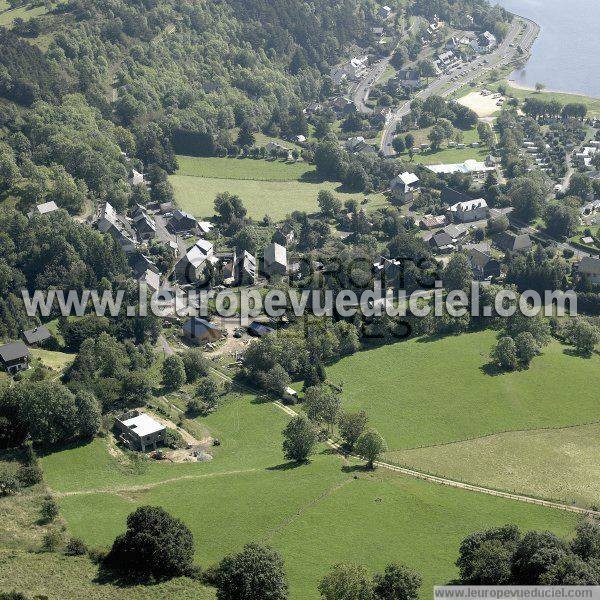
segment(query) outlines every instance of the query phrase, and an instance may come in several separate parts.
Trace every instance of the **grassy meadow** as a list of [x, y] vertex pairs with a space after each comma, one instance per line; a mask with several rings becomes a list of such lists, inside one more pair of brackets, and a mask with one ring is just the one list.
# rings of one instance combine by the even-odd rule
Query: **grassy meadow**
[[40, 16], [47, 13], [46, 7], [43, 5], [32, 8], [28, 5], [11, 9], [9, 4], [4, 0], [0, 0], [0, 26], [11, 26], [15, 19], [20, 18], [26, 21], [32, 18]]
[[[413, 157], [413, 162], [420, 164], [458, 163], [463, 162], [468, 159], [485, 160], [490, 151], [487, 147], [473, 148], [468, 147], [469, 143], [480, 142], [476, 127], [473, 128], [462, 132], [464, 136], [463, 142], [467, 147], [461, 149], [444, 147], [436, 151], [431, 151], [419, 153], [415, 153]], [[409, 132], [415, 137], [415, 147], [417, 148], [422, 144], [429, 144], [428, 136], [433, 126], [416, 130]], [[399, 156], [406, 162], [411, 161], [407, 151]]]
[[[318, 210], [317, 197], [320, 190], [325, 189], [335, 192], [342, 201], [352, 198], [362, 202], [364, 194], [347, 193], [340, 189], [340, 183], [319, 181], [312, 166], [302, 162], [290, 163], [278, 160], [269, 160], [229, 158], [201, 158], [178, 156], [180, 168], [170, 179], [175, 191], [175, 197], [181, 208], [199, 218], [208, 218], [214, 214], [214, 200], [218, 193], [227, 192], [240, 195], [248, 211], [248, 215], [254, 218], [261, 218], [268, 215], [277, 222], [295, 210], [313, 213]], [[371, 195], [367, 209], [385, 205], [385, 198], [381, 195]]]
[[600, 503], [600, 488], [590, 484], [590, 472], [597, 468], [597, 427], [561, 428], [600, 421], [597, 390], [600, 383], [600, 355], [587, 359], [571, 355], [565, 347], [554, 341], [537, 357], [528, 371], [500, 374], [489, 368], [489, 354], [495, 343], [495, 332], [484, 332], [434, 340], [418, 339], [366, 351], [344, 359], [327, 370], [331, 382], [343, 384], [344, 405], [351, 410], [362, 408], [368, 413], [371, 424], [381, 432], [388, 444], [387, 460], [471, 483], [589, 506]]
[[600, 467], [597, 458], [600, 454], [600, 423], [566, 428], [504, 433], [446, 445], [420, 449], [400, 451], [391, 454], [392, 460], [432, 473], [484, 486], [554, 499], [585, 506], [600, 506]]
[[[128, 472], [107, 452], [105, 439], [42, 458], [47, 484], [54, 492], [71, 535], [80, 537], [93, 546], [107, 546], [124, 528], [126, 516], [140, 504], [160, 505], [189, 525], [195, 536], [197, 562], [205, 567], [252, 540], [276, 547], [285, 558], [293, 600], [317, 599], [317, 583], [336, 561], [356, 561], [375, 571], [394, 560], [404, 562], [424, 573], [423, 599], [430, 596], [432, 585], [448, 581], [456, 575], [454, 563], [461, 538], [476, 529], [511, 522], [526, 528], [550, 529], [561, 535], [568, 535], [576, 523], [575, 515], [431, 484], [379, 470], [372, 474], [321, 447], [309, 464], [298, 466], [287, 464], [281, 455], [281, 431], [288, 417], [270, 403], [262, 403], [247, 394], [232, 397], [210, 417], [197, 419], [222, 442], [212, 462], [176, 465], [150, 463], [145, 471], [135, 474]], [[47, 593], [49, 584], [60, 590], [57, 579], [33, 581], [24, 575], [24, 586], [38, 593]], [[21, 554], [8, 563], [18, 573], [27, 571], [28, 557]], [[178, 580], [170, 584], [183, 586], [180, 597], [186, 599], [193, 582]], [[92, 573], [90, 565], [83, 560], [81, 577], [88, 583]], [[96, 595], [90, 598], [105, 598], [103, 586], [96, 586]], [[0, 561], [0, 584], [7, 569]], [[47, 559], [54, 565], [63, 559], [52, 556]], [[62, 561], [57, 568], [72, 568]]]
[[365, 408], [372, 423], [385, 436], [391, 451], [464, 440], [504, 431], [589, 423], [600, 419], [597, 391], [600, 380], [600, 357], [596, 356], [589, 360], [570, 355], [565, 347], [553, 341], [533, 362], [530, 370], [497, 375], [489, 366], [489, 355], [496, 341], [496, 332], [488, 331], [439, 339], [419, 338], [362, 352], [342, 360], [328, 369], [328, 378], [334, 382], [343, 382], [343, 397], [348, 408]]

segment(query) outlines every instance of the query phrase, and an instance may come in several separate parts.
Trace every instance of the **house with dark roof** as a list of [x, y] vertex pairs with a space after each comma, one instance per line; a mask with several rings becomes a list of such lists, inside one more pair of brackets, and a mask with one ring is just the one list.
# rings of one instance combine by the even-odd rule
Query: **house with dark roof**
[[31, 356], [27, 346], [21, 341], [17, 341], [0, 346], [0, 360], [8, 373], [13, 374], [28, 369]]
[[442, 232], [434, 235], [430, 238], [429, 243], [431, 247], [438, 252], [443, 253], [447, 253], [453, 251], [455, 247], [454, 245], [454, 241], [446, 232]]
[[284, 224], [273, 233], [272, 242], [287, 247], [294, 243], [295, 236], [295, 232], [292, 226], [288, 224]]
[[508, 231], [497, 234], [494, 240], [494, 244], [501, 250], [505, 252], [528, 252], [533, 246], [530, 236], [527, 234], [522, 234], [518, 235]]
[[49, 340], [53, 337], [49, 330], [41, 325], [33, 329], [27, 330], [23, 332], [23, 339], [28, 346], [40, 345]]
[[443, 232], [448, 234], [454, 241], [458, 240], [462, 238], [468, 234], [468, 227], [462, 224], [450, 224], [443, 228]]
[[172, 217], [170, 219], [168, 225], [169, 230], [173, 233], [183, 233], [196, 231], [198, 226], [197, 220], [190, 214], [180, 210], [175, 210]]
[[258, 321], [253, 321], [247, 328], [248, 333], [253, 336], [261, 338], [267, 335], [273, 334], [275, 331], [274, 329]]
[[204, 319], [197, 317], [193, 317], [184, 324], [182, 329], [183, 337], [190, 343], [197, 345], [208, 343], [213, 343], [222, 338], [225, 334], [224, 330], [209, 322]]
[[475, 279], [481, 281], [485, 281], [494, 277], [499, 277], [501, 274], [501, 263], [490, 255], [475, 248], [472, 248], [468, 254], [470, 263]]
[[144, 207], [138, 204], [132, 212], [132, 226], [140, 240], [146, 241], [152, 239], [156, 236], [156, 222], [148, 214]]
[[593, 285], [600, 285], [600, 258], [588, 257], [584, 257], [579, 264], [577, 269], [579, 274], [583, 276]]

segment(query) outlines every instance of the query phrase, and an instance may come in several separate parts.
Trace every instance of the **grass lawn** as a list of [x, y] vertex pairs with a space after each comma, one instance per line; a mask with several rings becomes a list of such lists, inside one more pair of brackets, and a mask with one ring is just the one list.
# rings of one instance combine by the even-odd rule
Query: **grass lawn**
[[489, 355], [496, 342], [496, 332], [487, 331], [440, 339], [419, 338], [362, 352], [347, 358], [328, 368], [328, 377], [333, 382], [344, 382], [343, 402], [350, 409], [366, 409], [372, 425], [383, 434], [391, 451], [464, 440], [505, 431], [589, 423], [600, 419], [600, 407], [597, 390], [600, 384], [600, 355], [588, 360], [565, 353], [566, 348], [555, 342], [544, 349], [542, 356], [536, 358], [528, 371], [496, 375], [488, 374]]
[[429, 472], [498, 489], [508, 490], [551, 499], [556, 499], [585, 506], [600, 505], [600, 465], [597, 458], [600, 454], [600, 424], [561, 429], [505, 433], [437, 447], [402, 451], [393, 454], [393, 460]]
[[[419, 164], [456, 163], [463, 162], [468, 159], [483, 160], [488, 156], [490, 150], [486, 147], [476, 148], [469, 148], [468, 144], [480, 141], [475, 127], [472, 130], [462, 131], [464, 136], [463, 143], [468, 146], [462, 149], [444, 147], [440, 150], [414, 154], [413, 161]], [[428, 135], [433, 127], [429, 127], [409, 132], [415, 137], [415, 147], [417, 148], [422, 144], [429, 144]], [[408, 152], [399, 155], [404, 161], [410, 161]]]
[[551, 529], [564, 536], [571, 531], [576, 521], [573, 515], [435, 485], [378, 471], [374, 474], [342, 471], [340, 457], [323, 454], [313, 458], [309, 465], [239, 474], [204, 480], [174, 482], [141, 491], [70, 496], [59, 499], [62, 514], [73, 533], [91, 543], [109, 544], [123, 528], [126, 516], [139, 504], [161, 505], [188, 524], [193, 531], [197, 546], [197, 561], [206, 567], [252, 539], [279, 549], [285, 558], [293, 599], [317, 599], [317, 583], [334, 562], [357, 561], [376, 571], [392, 560], [404, 562], [422, 572], [425, 579], [423, 597], [430, 597], [432, 585], [448, 581], [456, 575], [454, 564], [460, 539], [473, 530], [511, 522], [525, 528]]
[[178, 157], [179, 168], [177, 175], [194, 177], [267, 181], [296, 181], [308, 173], [314, 171], [314, 167], [302, 161], [296, 163], [279, 160], [263, 160], [247, 158], [218, 158], [214, 157], [200, 158], [179, 155]]
[[600, 98], [587, 97], [582, 95], [548, 91], [538, 93], [532, 90], [525, 90], [514, 87], [506, 82], [500, 82], [491, 86], [496, 90], [499, 84], [504, 83], [507, 87], [508, 95], [515, 97], [521, 101], [528, 97], [538, 97], [547, 101], [556, 100], [563, 104], [572, 103], [584, 103], [588, 108], [588, 116], [600, 117]]
[[51, 351], [39, 348], [31, 348], [30, 350], [33, 357], [41, 362], [43, 366], [44, 366], [52, 370], [63, 372], [73, 361], [76, 355], [57, 351]]
[[[81, 537], [91, 546], [107, 546], [124, 527], [126, 516], [141, 504], [159, 505], [186, 522], [195, 535], [197, 560], [203, 567], [214, 563], [252, 539], [276, 547], [285, 557], [293, 600], [317, 599], [317, 584], [335, 561], [357, 561], [376, 571], [392, 560], [406, 562], [424, 574], [423, 598], [430, 597], [432, 584], [446, 582], [456, 575], [454, 564], [460, 539], [474, 530], [510, 522], [525, 528], [549, 529], [566, 536], [577, 522], [574, 515], [426, 483], [379, 470], [369, 474], [320, 448], [309, 464], [296, 467], [282, 461], [280, 433], [288, 418], [270, 403], [261, 403], [249, 395], [230, 397], [212, 416], [197, 420], [222, 442], [212, 462], [180, 465], [150, 463], [146, 471], [135, 475], [120, 466], [107, 452], [104, 440], [41, 458], [47, 483], [54, 490], [70, 535]], [[15, 582], [36, 593], [54, 592], [59, 597], [79, 597], [67, 586], [74, 585], [90, 598], [106, 598], [113, 587], [93, 584], [94, 567], [82, 558], [69, 563], [54, 555], [40, 555], [40, 565], [32, 569], [30, 555], [18, 554], [8, 562], [0, 563], [0, 588], [4, 578], [23, 573]], [[184, 600], [196, 584], [183, 579], [162, 585], [178, 585]], [[79, 575], [72, 578], [66, 575], [70, 568], [78, 568]], [[162, 597], [154, 586], [146, 597]], [[56, 571], [56, 576], [43, 577], [43, 573]], [[135, 587], [127, 597], [137, 598]]]
[[[267, 215], [277, 221], [296, 210], [312, 213], [318, 209], [317, 198], [319, 191], [323, 189], [334, 191], [343, 201], [352, 198], [362, 202], [364, 195], [342, 192], [339, 183], [318, 181], [313, 170], [305, 163], [288, 164], [263, 160], [219, 158], [201, 158], [179, 157], [181, 167], [177, 174], [170, 178], [174, 188], [176, 199], [181, 208], [199, 218], [206, 218], [214, 215], [214, 199], [218, 193], [229, 192], [240, 196], [248, 210], [248, 215], [255, 218], [261, 218]], [[381, 195], [372, 195], [367, 209], [385, 205], [385, 198]]]
[[227, 473], [231, 471], [249, 471], [275, 465], [281, 462], [281, 432], [288, 418], [270, 403], [257, 403], [253, 396], [232, 394], [223, 400], [218, 410], [208, 417], [197, 417], [196, 422], [221, 441], [221, 446], [213, 448], [214, 460], [209, 462], [174, 464], [148, 461], [143, 469], [132, 472], [128, 465], [124, 465], [108, 453], [105, 440], [99, 437], [90, 444], [80, 445], [44, 456], [41, 460], [46, 482], [52, 490], [63, 493], [89, 489], [107, 489], [135, 485], [144, 485], [180, 477], [198, 477], [211, 476], [215, 473]]

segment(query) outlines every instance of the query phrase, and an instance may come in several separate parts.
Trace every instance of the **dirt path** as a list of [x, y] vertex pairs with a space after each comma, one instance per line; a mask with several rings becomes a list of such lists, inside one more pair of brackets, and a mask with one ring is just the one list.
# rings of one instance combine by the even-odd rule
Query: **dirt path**
[[353, 477], [349, 477], [344, 480], [335, 484], [313, 499], [298, 509], [294, 514], [287, 517], [278, 525], [269, 531], [261, 540], [264, 543], [268, 543], [279, 533], [285, 529], [302, 516], [311, 508], [328, 498], [338, 490], [342, 488], [352, 481], [353, 481]]
[[239, 470], [191, 475], [184, 475], [159, 481], [144, 484], [128, 486], [114, 486], [103, 488], [97, 488], [80, 490], [65, 492], [57, 492], [50, 489], [50, 491], [54, 497], [58, 498], [82, 495], [87, 495], [105, 493], [115, 493], [140, 492], [152, 489], [159, 486], [185, 480], [203, 479], [249, 473], [264, 470], [257, 468], [251, 469]]
[[[458, 481], [433, 475], [420, 471], [399, 466], [381, 461], [375, 461], [376, 466], [401, 474], [438, 484], [493, 496], [570, 512], [586, 516], [600, 517], [600, 512], [557, 502], [548, 501], [524, 495], [504, 492], [485, 487], [468, 484]], [[275, 401], [274, 405], [291, 417], [299, 416], [295, 410], [279, 401]], [[247, 386], [239, 385], [226, 375], [214, 370], [218, 376], [254, 393], [257, 390], [251, 390]], [[342, 453], [341, 445], [329, 438], [326, 443], [332, 448]]]

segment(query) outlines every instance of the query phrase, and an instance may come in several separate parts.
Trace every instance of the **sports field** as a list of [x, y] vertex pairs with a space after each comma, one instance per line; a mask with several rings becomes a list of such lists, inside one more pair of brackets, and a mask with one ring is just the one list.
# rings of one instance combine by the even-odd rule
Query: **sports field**
[[[459, 541], [472, 530], [511, 522], [526, 528], [544, 528], [566, 536], [576, 523], [573, 515], [410, 479], [381, 470], [369, 474], [322, 448], [309, 464], [297, 467], [282, 462], [280, 432], [288, 417], [269, 403], [259, 403], [252, 397], [243, 395], [232, 398], [212, 416], [198, 420], [223, 442], [212, 462], [181, 465], [150, 464], [147, 470], [137, 475], [125, 472], [107, 452], [104, 440], [42, 458], [48, 486], [54, 490], [70, 532], [94, 546], [106, 546], [123, 530], [126, 516], [140, 504], [160, 505], [190, 525], [196, 541], [197, 561], [205, 567], [252, 540], [272, 545], [284, 555], [294, 600], [317, 599], [317, 583], [334, 562], [357, 561], [376, 571], [392, 560], [404, 562], [424, 573], [423, 598], [430, 596], [432, 584], [449, 580], [457, 574], [454, 565]], [[44, 580], [34, 583], [25, 578], [32, 591], [44, 592]]]
[[[353, 198], [360, 202], [364, 200], [364, 194], [347, 193], [341, 190], [339, 183], [319, 181], [312, 166], [302, 163], [289, 163], [278, 161], [224, 158], [199, 158], [178, 156], [180, 170], [169, 178], [174, 188], [176, 199], [181, 208], [199, 218], [208, 218], [214, 214], [214, 200], [218, 193], [227, 192], [239, 195], [248, 211], [248, 217], [261, 218], [267, 215], [277, 222], [295, 210], [313, 213], [318, 210], [317, 198], [319, 191], [323, 189], [333, 191], [343, 201]], [[367, 208], [385, 205], [386, 200], [382, 195], [371, 195]]]

